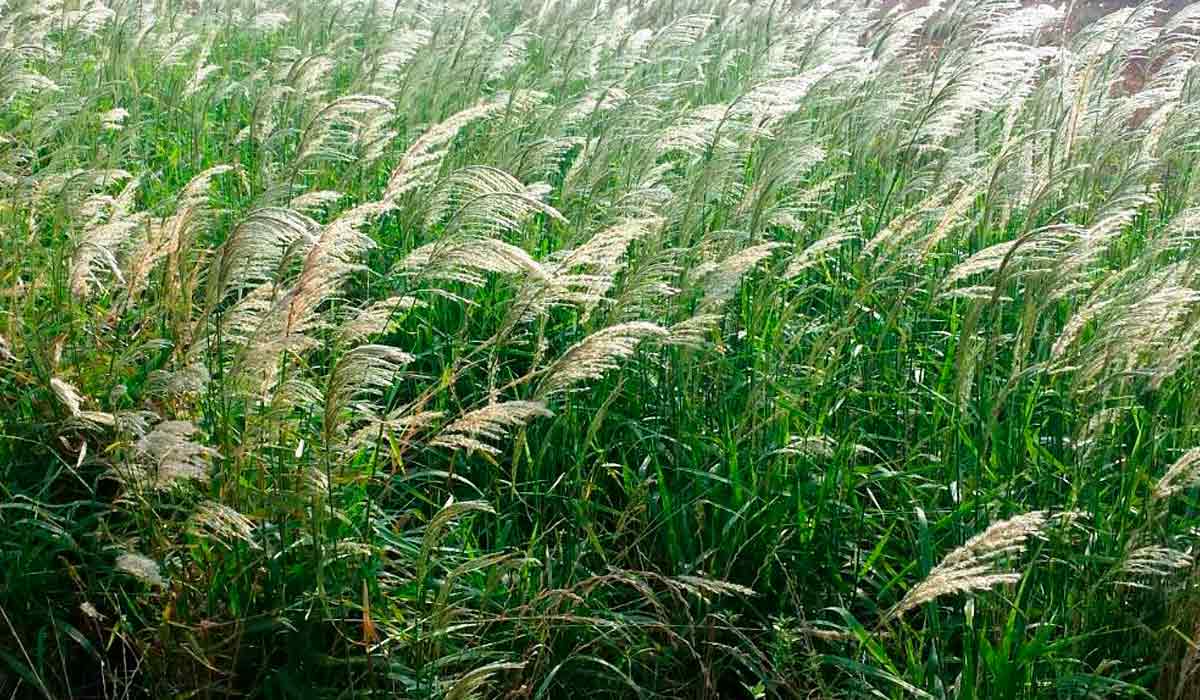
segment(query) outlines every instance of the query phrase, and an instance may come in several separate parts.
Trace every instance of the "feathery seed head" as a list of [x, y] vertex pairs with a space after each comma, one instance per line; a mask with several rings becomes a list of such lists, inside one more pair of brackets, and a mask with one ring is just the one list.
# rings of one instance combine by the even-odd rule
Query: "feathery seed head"
[[1006, 556], [1014, 556], [1023, 552], [1027, 540], [1041, 535], [1049, 520], [1045, 512], [1035, 511], [1004, 520], [993, 524], [944, 557], [930, 572], [922, 582], [912, 588], [884, 617], [888, 620], [896, 619], [912, 609], [948, 593], [979, 591], [1020, 580], [1021, 573], [996, 570], [997, 561]]
[[231, 507], [212, 501], [204, 501], [198, 506], [193, 518], [193, 529], [202, 534], [207, 533], [228, 544], [234, 540], [242, 541], [254, 549], [260, 548], [255, 539], [255, 525], [249, 518]]
[[127, 574], [149, 585], [156, 587], [165, 587], [166, 583], [162, 575], [158, 563], [148, 557], [140, 554], [127, 552], [120, 555], [116, 558], [115, 565], [117, 570]]
[[132, 466], [130, 476], [134, 482], [156, 488], [167, 488], [182, 481], [195, 480], [203, 481], [208, 479], [210, 460], [219, 456], [216, 450], [190, 440], [199, 431], [192, 423], [185, 421], [164, 421], [138, 441], [135, 446], [139, 461]]
[[549, 417], [553, 414], [546, 408], [544, 403], [536, 401], [509, 401], [491, 404], [464, 414], [444, 428], [431, 444], [452, 449], [476, 450], [493, 454], [499, 454], [500, 450], [488, 442], [504, 440], [513, 429], [522, 427], [535, 417]]
[[599, 330], [573, 346], [551, 365], [542, 381], [538, 393], [543, 396], [565, 391], [582, 382], [597, 379], [618, 366], [618, 362], [633, 355], [638, 345], [645, 339], [665, 339], [669, 332], [656, 324], [642, 321], [635, 321], [615, 325]]
[[1152, 492], [1155, 499], [1161, 500], [1200, 483], [1200, 448], [1192, 448], [1181, 455], [1167, 470], [1154, 486]]

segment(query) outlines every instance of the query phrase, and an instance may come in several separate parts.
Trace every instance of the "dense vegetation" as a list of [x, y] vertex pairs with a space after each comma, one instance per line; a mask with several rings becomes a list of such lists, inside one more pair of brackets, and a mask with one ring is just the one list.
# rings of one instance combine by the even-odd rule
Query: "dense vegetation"
[[7, 697], [814, 697], [1194, 697], [1200, 690], [1195, 548], [1200, 533], [1200, 182], [1194, 174], [1200, 143], [1200, 5], [1169, 13], [1142, 3], [1075, 28], [1062, 9], [1007, 0], [949, 0], [909, 9], [845, 0], [752, 3], [735, 0], [398, 0], [0, 0], [0, 695]]

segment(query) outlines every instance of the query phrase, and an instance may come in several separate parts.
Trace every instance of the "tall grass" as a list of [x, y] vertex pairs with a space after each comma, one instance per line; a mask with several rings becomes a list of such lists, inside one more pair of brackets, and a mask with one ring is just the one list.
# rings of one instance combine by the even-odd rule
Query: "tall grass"
[[1065, 9], [1006, 0], [945, 0], [906, 10], [847, 0], [749, 3], [720, 0], [398, 1], [0, 0], [0, 693], [8, 697], [766, 697], [1190, 697], [1199, 691], [1195, 554], [1200, 476], [1200, 192], [1193, 174], [1200, 142], [1200, 5], [1168, 14], [1145, 2], [1076, 27]]

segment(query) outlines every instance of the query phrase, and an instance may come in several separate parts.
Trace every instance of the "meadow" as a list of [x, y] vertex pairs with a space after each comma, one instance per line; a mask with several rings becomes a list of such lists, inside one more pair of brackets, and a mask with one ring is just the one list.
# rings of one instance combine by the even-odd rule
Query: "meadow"
[[1146, 2], [1117, 9], [998, 0], [949, 0], [894, 6], [861, 0], [0, 0], [0, 698], [1023, 698], [1200, 697], [1200, 355], [1200, 4]]

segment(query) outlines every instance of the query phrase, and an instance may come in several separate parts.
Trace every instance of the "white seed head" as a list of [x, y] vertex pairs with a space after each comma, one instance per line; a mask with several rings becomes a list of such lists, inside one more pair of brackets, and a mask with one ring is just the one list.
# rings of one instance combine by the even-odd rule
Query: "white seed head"
[[166, 583], [162, 576], [159, 564], [152, 559], [143, 555], [135, 553], [125, 553], [118, 556], [115, 563], [116, 569], [154, 587], [165, 587]]

